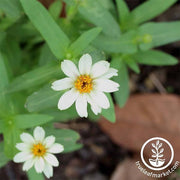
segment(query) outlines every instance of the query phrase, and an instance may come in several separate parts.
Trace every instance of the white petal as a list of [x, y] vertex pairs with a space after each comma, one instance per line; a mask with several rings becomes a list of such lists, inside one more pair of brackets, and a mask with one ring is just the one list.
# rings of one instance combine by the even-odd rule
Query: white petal
[[28, 171], [34, 164], [34, 159], [30, 159], [26, 161], [23, 166], [23, 171]]
[[98, 115], [100, 113], [101, 113], [102, 110], [98, 105], [94, 104], [92, 105], [91, 106], [91, 110], [95, 113], [93, 114]]
[[30, 145], [26, 143], [17, 143], [16, 146], [17, 149], [21, 151], [29, 151], [30, 149]]
[[113, 68], [109, 68], [109, 70], [101, 77], [104, 78], [110, 78], [114, 76], [118, 76], [118, 70]]
[[76, 101], [76, 107], [77, 113], [78, 113], [80, 117], [87, 117], [88, 116], [87, 109], [87, 102], [86, 95], [84, 94], [80, 94]]
[[73, 80], [70, 78], [64, 78], [59, 80], [58, 80], [52, 83], [52, 84], [51, 88], [56, 91], [64, 90], [72, 87], [73, 85]]
[[44, 170], [43, 171], [46, 177], [49, 178], [53, 176], [53, 169], [51, 165], [46, 162], [45, 163]]
[[92, 59], [90, 55], [88, 54], [86, 54], [82, 56], [79, 61], [79, 68], [80, 74], [89, 74], [91, 70], [92, 63]]
[[45, 163], [43, 158], [41, 157], [37, 158], [36, 157], [35, 164], [35, 169], [37, 173], [39, 173], [43, 172]]
[[54, 144], [49, 148], [48, 152], [52, 153], [56, 154], [54, 153], [59, 153], [63, 151], [64, 151], [64, 147], [60, 144], [56, 143]]
[[33, 156], [33, 155], [27, 152], [20, 152], [14, 156], [13, 161], [17, 163], [23, 162], [27, 160], [32, 158]]
[[35, 140], [37, 141], [41, 141], [42, 142], [45, 136], [45, 132], [44, 129], [38, 126], [38, 127], [35, 128], [33, 133], [34, 135]]
[[35, 143], [34, 142], [34, 138], [28, 133], [22, 133], [20, 136], [21, 140], [26, 143], [29, 144]]
[[91, 75], [91, 77], [95, 78], [101, 76], [105, 74], [109, 69], [110, 64], [106, 61], [100, 61], [96, 63], [92, 66]]
[[55, 141], [55, 137], [53, 136], [49, 136], [45, 138], [44, 142], [43, 142], [46, 147], [47, 148], [51, 147], [54, 143]]
[[97, 114], [101, 113], [101, 111], [102, 109], [94, 102], [90, 96], [86, 96], [89, 97], [87, 99], [89, 104], [90, 102], [91, 108], [91, 109], [94, 113], [94, 114], [98, 115]]
[[94, 92], [90, 93], [90, 95], [93, 100], [96, 104], [104, 109], [108, 109], [110, 106], [109, 100], [108, 99], [104, 93], [102, 92]]
[[113, 92], [118, 91], [119, 84], [111, 80], [107, 79], [99, 78], [101, 79], [98, 79], [94, 80], [96, 90], [98, 91], [109, 92]]
[[65, 75], [67, 75], [67, 76], [72, 78], [74, 79], [78, 78], [76, 77], [79, 76], [79, 72], [76, 66], [72, 61], [68, 60], [64, 60], [61, 64], [61, 68]]
[[57, 159], [55, 156], [49, 153], [47, 153], [44, 157], [47, 162], [53, 166], [57, 167], [59, 164], [58, 160]]
[[77, 92], [74, 88], [70, 90], [63, 94], [60, 99], [58, 103], [58, 107], [60, 110], [64, 110], [70, 107], [74, 103], [77, 98], [79, 94], [78, 90]]

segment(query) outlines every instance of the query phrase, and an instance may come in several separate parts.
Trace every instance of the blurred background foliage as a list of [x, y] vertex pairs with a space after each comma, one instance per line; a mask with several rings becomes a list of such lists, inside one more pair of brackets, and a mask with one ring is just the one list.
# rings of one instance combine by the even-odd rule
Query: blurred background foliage
[[[76, 63], [81, 55], [88, 52], [92, 57], [94, 62], [105, 59], [111, 62], [112, 66], [119, 70], [119, 75], [113, 79], [121, 85], [119, 91], [108, 97], [111, 103], [111, 108], [101, 114], [111, 122], [115, 122], [116, 118], [114, 108], [114, 103], [120, 107], [124, 107], [130, 95], [130, 75], [132, 73], [141, 75], [142, 65], [157, 66], [166, 66], [178, 64], [178, 60], [173, 56], [163, 51], [159, 47], [180, 40], [180, 21], [163, 22], [151, 21], [157, 16], [161, 14], [177, 2], [177, 0], [149, 0], [142, 3], [132, 10], [127, 5], [126, 1], [120, 0], [64, 0], [63, 2], [60, 0], [53, 1], [49, 0], [43, 1], [44, 6], [36, 0], [0, 0], [0, 106], [0, 133], [3, 134], [3, 140], [0, 144], [0, 152], [2, 159], [0, 159], [0, 167], [4, 166], [13, 157], [16, 152], [15, 145], [19, 140], [19, 135], [23, 130], [32, 131], [32, 128], [38, 125], [43, 125], [46, 129], [48, 134], [52, 134], [56, 136], [57, 141], [65, 146], [65, 152], [69, 152], [77, 150], [81, 148], [83, 144], [77, 143], [80, 138], [79, 134], [73, 130], [67, 129], [55, 129], [53, 125], [55, 121], [62, 123], [79, 118], [74, 107], [64, 111], [57, 110], [57, 103], [59, 98], [63, 92], [56, 92], [50, 89], [51, 84], [54, 80], [62, 78], [63, 74], [60, 69], [60, 62], [65, 59], [70, 59]], [[36, 175], [33, 170], [27, 173], [30, 179], [37, 178], [43, 178]], [[98, 120], [100, 116], [95, 116], [89, 109], [89, 119], [94, 120]]]

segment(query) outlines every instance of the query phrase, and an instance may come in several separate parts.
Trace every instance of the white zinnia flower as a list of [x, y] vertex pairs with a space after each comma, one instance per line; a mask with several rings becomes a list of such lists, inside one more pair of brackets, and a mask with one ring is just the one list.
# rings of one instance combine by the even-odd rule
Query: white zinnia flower
[[45, 131], [40, 127], [36, 127], [34, 130], [34, 137], [32, 136], [28, 133], [23, 133], [19, 136], [23, 142], [24, 143], [20, 143], [16, 144], [16, 148], [22, 152], [17, 153], [13, 159], [15, 163], [20, 163], [24, 162], [23, 169], [24, 171], [28, 171], [34, 164], [35, 169], [37, 173], [42, 173], [42, 172], [47, 176], [45, 177], [49, 178], [53, 176], [53, 170], [52, 166], [56, 167], [60, 164], [59, 163], [57, 159], [53, 154], [59, 153], [63, 151], [64, 149], [62, 145], [57, 143], [55, 143], [55, 137], [53, 136], [49, 136], [45, 138]]
[[107, 109], [110, 107], [110, 103], [104, 92], [111, 92], [118, 91], [119, 84], [109, 79], [114, 76], [117, 76], [117, 70], [113, 68], [110, 68], [110, 63], [103, 60], [96, 63], [92, 66], [92, 59], [89, 54], [85, 54], [80, 58], [79, 63], [79, 70], [73, 62], [69, 60], [64, 60], [61, 64], [61, 68], [65, 75], [69, 76], [68, 77], [56, 81], [52, 83], [52, 90], [58, 91], [68, 89], [68, 91], [63, 94], [59, 100], [58, 107], [60, 110], [64, 110], [70, 107], [75, 102], [76, 109], [78, 113], [81, 117], [88, 117], [87, 108], [87, 104], [88, 102], [91, 106], [92, 111], [96, 114], [101, 113], [101, 109]]

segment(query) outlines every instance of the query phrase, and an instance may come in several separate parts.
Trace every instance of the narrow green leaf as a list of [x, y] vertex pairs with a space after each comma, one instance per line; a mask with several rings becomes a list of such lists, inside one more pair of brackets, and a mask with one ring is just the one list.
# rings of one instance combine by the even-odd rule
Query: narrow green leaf
[[4, 116], [10, 115], [14, 113], [15, 113], [16, 109], [16, 108], [12, 100], [10, 95], [6, 95], [5, 92], [6, 91], [2, 91], [1, 93], [0, 91], [0, 108], [1, 106], [0, 111], [0, 116], [2, 117], [6, 117]]
[[76, 6], [77, 1], [71, 0], [63, 0], [64, 2], [71, 6]]
[[19, 0], [0, 0], [0, 10], [2, 10], [7, 16], [8, 17], [16, 19], [20, 17], [22, 10]]
[[64, 150], [63, 153], [67, 153], [70, 152], [80, 149], [82, 146], [82, 144], [77, 144], [77, 142], [80, 138], [79, 134], [76, 132], [72, 130], [66, 129], [61, 129], [57, 130], [53, 129], [49, 129], [46, 131], [48, 134], [49, 135], [54, 135], [56, 138], [56, 142], [62, 144], [64, 146]]
[[113, 2], [114, 1], [104, 0], [96, 0], [100, 3], [101, 3], [102, 6], [108, 10], [110, 10], [114, 11], [115, 10], [115, 6]]
[[75, 42], [71, 44], [69, 51], [72, 52], [75, 57], [76, 57], [81, 54], [82, 54], [83, 50], [96, 38], [101, 31], [101, 28], [94, 28], [92, 29], [91, 29], [83, 33]]
[[26, 21], [28, 22], [22, 24], [22, 22], [21, 21], [25, 18], [20, 19], [17, 23], [16, 23], [11, 26], [8, 30], [8, 34], [11, 38], [12, 37], [16, 38], [16, 42], [18, 40], [23, 43], [27, 43], [27, 42], [32, 44], [31, 41], [35, 39], [39, 39], [39, 42], [42, 42], [43, 40], [41, 36], [40, 36], [38, 31], [35, 28], [33, 24], [29, 21]]
[[56, 62], [51, 62], [53, 63], [50, 63], [41, 67], [37, 68], [22, 75], [14, 79], [9, 85], [6, 91], [9, 93], [24, 90], [31, 88], [35, 86], [40, 85], [59, 75], [61, 76], [61, 73], [60, 68], [57, 64]]
[[12, 109], [10, 108], [11, 100], [10, 102], [10, 97], [5, 95], [5, 89], [8, 85], [9, 81], [7, 67], [5, 61], [6, 63], [6, 59], [7, 60], [5, 55], [0, 52], [0, 108], [1, 106], [0, 111], [0, 115], [5, 115], [6, 113], [10, 113]]
[[110, 94], [106, 94], [106, 96], [107, 96], [110, 103], [110, 108], [108, 109], [103, 109], [101, 114], [109, 121], [113, 123], [117, 120], [116, 119], [114, 105], [112, 98]]
[[2, 141], [0, 144], [0, 158], [1, 156], [0, 161], [0, 168], [1, 168], [6, 165], [9, 160], [8, 159], [5, 155], [4, 152], [4, 144]]
[[44, 124], [49, 122], [52, 121], [53, 117], [51, 116], [40, 114], [19, 114], [21, 115], [16, 115], [14, 118], [15, 123], [18, 128], [23, 129], [29, 128]]
[[[3, 43], [5, 39], [7, 34], [5, 34], [7, 33], [3, 31], [1, 32], [0, 30], [0, 48], [3, 47], [2, 43]], [[0, 29], [1, 31], [1, 27]]]
[[71, 107], [66, 110], [62, 111], [58, 110], [60, 109], [54, 108], [53, 108], [49, 110], [50, 109], [43, 111], [45, 112], [41, 112], [47, 114], [53, 117], [53, 121], [64, 122], [66, 122], [70, 120], [74, 120], [78, 118], [79, 118], [79, 117], [76, 111], [74, 106]]
[[140, 70], [138, 65], [136, 61], [130, 56], [129, 55], [126, 59], [125, 57], [125, 61], [129, 68], [131, 69], [136, 73], [140, 73]]
[[[6, 17], [5, 17], [1, 18], [0, 32], [1, 31], [5, 31], [9, 30], [9, 29], [15, 22], [16, 20], [17, 22], [17, 18], [13, 17], [15, 18]], [[1, 9], [0, 11], [1, 13]]]
[[0, 134], [3, 133], [5, 127], [4, 120], [2, 119], [0, 119]]
[[68, 38], [65, 34], [55, 22], [43, 5], [38, 2], [39, 1], [33, 0], [20, 0], [21, 3], [25, 11], [25, 12], [28, 16], [33, 24], [38, 30], [46, 41], [52, 51], [57, 58], [60, 59], [64, 57], [66, 52], [66, 49], [69, 43], [69, 39]]
[[42, 66], [46, 64], [51, 62], [52, 61], [57, 60], [57, 59], [53, 54], [49, 48], [47, 44], [44, 44], [42, 47], [40, 56], [39, 61], [39, 65]]
[[28, 179], [31, 180], [45, 180], [45, 179], [42, 173], [37, 173], [34, 168], [35, 167], [31, 168], [28, 172], [27, 170]]
[[4, 119], [0, 119], [0, 134], [4, 132], [6, 126], [5, 121]]
[[8, 75], [5, 63], [5, 57], [0, 51], [0, 78], [1, 76], [0, 81], [0, 90], [4, 89], [8, 84], [9, 80], [8, 79]]
[[134, 23], [136, 24], [140, 24], [153, 18], [164, 12], [166, 10], [172, 5], [176, 2], [178, 1], [176, 0], [148, 0], [141, 5], [134, 9], [131, 13], [131, 18], [132, 18]]
[[122, 24], [123, 24], [126, 19], [129, 15], [130, 12], [128, 7], [125, 1], [126, 0], [116, 0], [118, 12], [121, 25]]
[[29, 112], [36, 112], [44, 110], [52, 107], [57, 108], [57, 106], [59, 99], [63, 93], [65, 91], [56, 91], [52, 90], [50, 86], [45, 86], [45, 87], [41, 89], [37, 92], [33, 93], [32, 95], [27, 98], [26, 105], [25, 105]]
[[62, 7], [62, 1], [61, 0], [57, 0], [51, 4], [49, 8], [49, 12], [54, 19], [57, 20], [59, 18]]
[[130, 93], [129, 88], [129, 79], [128, 70], [125, 63], [123, 62], [125, 61], [122, 61], [121, 57], [113, 57], [112, 62], [112, 67], [116, 68], [117, 70], [118, 68], [118, 76], [114, 77], [113, 80], [120, 84], [120, 86], [119, 91], [118, 91], [114, 93], [115, 99], [120, 107], [123, 107], [125, 105]]
[[17, 142], [18, 143], [20, 141], [20, 137], [21, 131], [17, 128], [13, 126], [8, 126], [4, 131], [3, 135], [4, 141], [4, 149], [5, 153], [8, 158], [12, 159], [17, 152], [17, 150], [15, 146]]
[[4, 41], [2, 48], [2, 51], [6, 56], [10, 65], [14, 71], [14, 73], [19, 70], [21, 63], [21, 50], [19, 46], [19, 44], [16, 39], [11, 37], [7, 37]]
[[158, 66], [167, 65], [174, 65], [178, 63], [178, 60], [174, 57], [170, 55], [160, 51], [153, 50], [149, 50], [147, 51], [140, 51], [135, 54], [132, 56], [136, 61], [137, 62], [141, 64], [150, 65]]
[[103, 7], [98, 1], [86, 0], [85, 0], [81, 2], [78, 9], [79, 9], [80, 14], [84, 16], [84, 17], [92, 23], [99, 27], [102, 27], [104, 33], [109, 36], [114, 37], [119, 37], [121, 32], [120, 33], [120, 28], [118, 24], [108, 10]]
[[173, 22], [163, 23], [165, 22], [159, 23], [147, 23], [143, 25], [139, 28], [139, 34], [143, 39], [144, 43], [143, 41], [140, 45], [140, 48], [143, 50], [147, 50], [152, 48], [160, 46], [176, 41], [180, 40], [180, 30], [179, 32], [180, 26], [180, 21], [175, 21], [177, 22]]
[[114, 38], [106, 36], [100, 35], [102, 36], [98, 36], [93, 42], [93, 45], [98, 48], [100, 48], [100, 49], [110, 53], [133, 53], [137, 51], [137, 47], [135, 43], [134, 44], [134, 39], [136, 35], [137, 34], [133, 31], [131, 31], [127, 33], [123, 35], [122, 34], [120, 38]]

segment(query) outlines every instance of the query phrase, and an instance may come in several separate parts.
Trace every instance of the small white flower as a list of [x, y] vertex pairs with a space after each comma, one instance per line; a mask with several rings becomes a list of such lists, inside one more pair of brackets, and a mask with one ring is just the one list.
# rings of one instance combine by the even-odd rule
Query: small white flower
[[69, 60], [64, 60], [61, 64], [61, 68], [65, 75], [69, 76], [68, 77], [56, 81], [52, 83], [52, 90], [58, 91], [68, 89], [68, 91], [63, 94], [59, 100], [58, 107], [60, 110], [64, 110], [70, 107], [75, 102], [76, 109], [80, 117], [88, 117], [87, 108], [87, 104], [88, 102], [91, 106], [92, 111], [96, 114], [101, 113], [101, 109], [109, 109], [110, 105], [109, 101], [104, 92], [108, 93], [118, 91], [119, 84], [109, 79], [114, 76], [117, 76], [117, 70], [113, 68], [110, 68], [110, 64], [106, 61], [102, 60], [92, 65], [92, 59], [89, 54], [85, 54], [80, 58], [79, 63], [79, 70], [73, 62]]
[[53, 168], [52, 166], [56, 167], [60, 164], [59, 163], [57, 159], [53, 154], [59, 153], [63, 151], [64, 149], [62, 145], [57, 143], [55, 143], [55, 137], [53, 136], [49, 136], [45, 138], [45, 131], [40, 127], [36, 127], [34, 130], [34, 137], [32, 136], [28, 133], [23, 133], [19, 136], [23, 142], [21, 143], [16, 144], [16, 148], [22, 152], [17, 153], [13, 159], [15, 163], [20, 163], [24, 162], [23, 167], [23, 171], [27, 171], [33, 166], [34, 166], [37, 173], [42, 173], [42, 172], [47, 176], [45, 177], [49, 178], [53, 176]]

